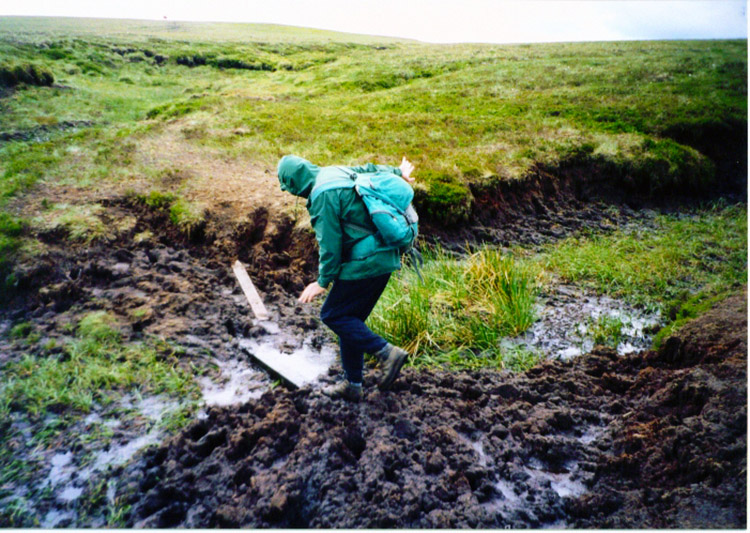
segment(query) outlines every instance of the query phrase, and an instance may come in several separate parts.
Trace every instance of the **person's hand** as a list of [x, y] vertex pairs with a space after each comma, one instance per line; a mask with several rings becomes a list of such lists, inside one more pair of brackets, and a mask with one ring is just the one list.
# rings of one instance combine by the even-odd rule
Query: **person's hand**
[[406, 159], [405, 155], [399, 167], [401, 171], [403, 179], [412, 184], [416, 180], [413, 178], [411, 178], [411, 174], [414, 169], [414, 165]]
[[322, 288], [316, 281], [308, 285], [304, 290], [298, 299], [299, 302], [304, 303], [308, 303], [312, 302], [314, 298], [324, 293], [326, 289]]

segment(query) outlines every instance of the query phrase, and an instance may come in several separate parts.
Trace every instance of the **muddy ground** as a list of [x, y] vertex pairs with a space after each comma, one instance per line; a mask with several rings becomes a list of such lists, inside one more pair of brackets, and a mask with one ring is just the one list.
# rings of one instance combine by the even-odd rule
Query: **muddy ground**
[[127, 469], [124, 493], [133, 506], [130, 524], [135, 527], [193, 527], [464, 528], [468, 527], [703, 528], [745, 528], [746, 520], [747, 317], [745, 293], [734, 296], [672, 337], [662, 350], [624, 357], [603, 348], [569, 362], [547, 362], [522, 375], [491, 372], [447, 373], [406, 370], [392, 392], [382, 393], [370, 385], [361, 404], [332, 401], [307, 387], [293, 392], [277, 389], [239, 408], [209, 410], [208, 415], [159, 448], [152, 449]]
[[[746, 295], [739, 295], [686, 329], [661, 352], [622, 356], [602, 349], [568, 362], [548, 362], [523, 375], [484, 372], [462, 373], [404, 371], [393, 392], [381, 393], [367, 384], [366, 401], [356, 406], [321, 398], [311, 386], [293, 392], [279, 386], [238, 406], [211, 409], [184, 431], [126, 465], [95, 473], [82, 495], [102, 477], [118, 481], [107, 503], [133, 507], [125, 520], [132, 527], [543, 527], [744, 527], [746, 520]], [[119, 196], [102, 201], [110, 222], [131, 218], [134, 222], [108, 243], [71, 245], [59, 231], [38, 234], [46, 253], [16, 267], [17, 293], [0, 317], [5, 324], [29, 319], [43, 339], [64, 342], [71, 323], [88, 311], [106, 309], [117, 315], [127, 341], [155, 334], [186, 348], [181, 364], [202, 368], [247, 356], [240, 339], [266, 339], [279, 331], [255, 322], [229, 267], [235, 258], [242, 259], [261, 292], [275, 324], [290, 340], [289, 351], [306, 338], [317, 348], [334, 344], [317, 320], [315, 307], [298, 305], [296, 295], [314, 275], [317, 254], [313, 235], [279, 210], [253, 209], [239, 221], [225, 219], [220, 208], [210, 211], [205, 225], [188, 238], [170, 224], [167, 214]], [[428, 235], [460, 250], [469, 237], [503, 246], [519, 243], [533, 246], [583, 230], [608, 231], [629, 223], [649, 226], [655, 212], [579, 200], [564, 191], [523, 196], [511, 191], [460, 231], [424, 226]], [[0, 364], [18, 357], [29, 349], [0, 335]], [[100, 527], [102, 519], [71, 514], [54, 526]], [[38, 513], [75, 510], [77, 502], [39, 501]], [[62, 451], [78, 446], [73, 435], [57, 443]], [[273, 381], [258, 369], [256, 380], [266, 387]]]

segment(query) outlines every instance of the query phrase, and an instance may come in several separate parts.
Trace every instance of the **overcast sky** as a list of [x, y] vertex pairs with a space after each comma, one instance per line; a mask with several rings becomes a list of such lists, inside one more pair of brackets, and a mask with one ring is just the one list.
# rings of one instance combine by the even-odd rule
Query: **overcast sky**
[[483, 42], [504, 43], [606, 40], [747, 38], [746, 0], [390, 0], [55, 0], [1, 0], [0, 15], [26, 15], [154, 19], [207, 21], [264, 22], [377, 35], [397, 36], [438, 43], [461, 42]]

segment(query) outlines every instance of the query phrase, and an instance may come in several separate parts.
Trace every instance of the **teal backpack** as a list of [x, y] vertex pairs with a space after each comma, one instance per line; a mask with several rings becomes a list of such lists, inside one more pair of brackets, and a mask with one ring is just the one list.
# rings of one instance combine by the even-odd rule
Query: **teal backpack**
[[346, 177], [334, 178], [316, 184], [310, 195], [311, 203], [322, 192], [338, 188], [354, 188], [365, 204], [374, 224], [377, 229], [377, 233], [385, 248], [399, 249], [403, 254], [411, 249], [418, 234], [418, 216], [411, 203], [414, 194], [412, 189], [404, 179], [392, 173], [383, 171], [373, 173], [357, 174], [348, 169], [337, 167], [346, 173]]

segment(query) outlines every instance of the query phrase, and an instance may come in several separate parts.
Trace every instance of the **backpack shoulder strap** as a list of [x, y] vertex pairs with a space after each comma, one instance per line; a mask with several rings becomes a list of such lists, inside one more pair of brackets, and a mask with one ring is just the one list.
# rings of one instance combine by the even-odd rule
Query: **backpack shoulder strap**
[[336, 167], [343, 171], [347, 176], [336, 176], [324, 177], [316, 182], [316, 184], [310, 194], [309, 201], [312, 202], [318, 197], [320, 193], [330, 190], [340, 188], [354, 188], [357, 175], [354, 173], [343, 167]]

